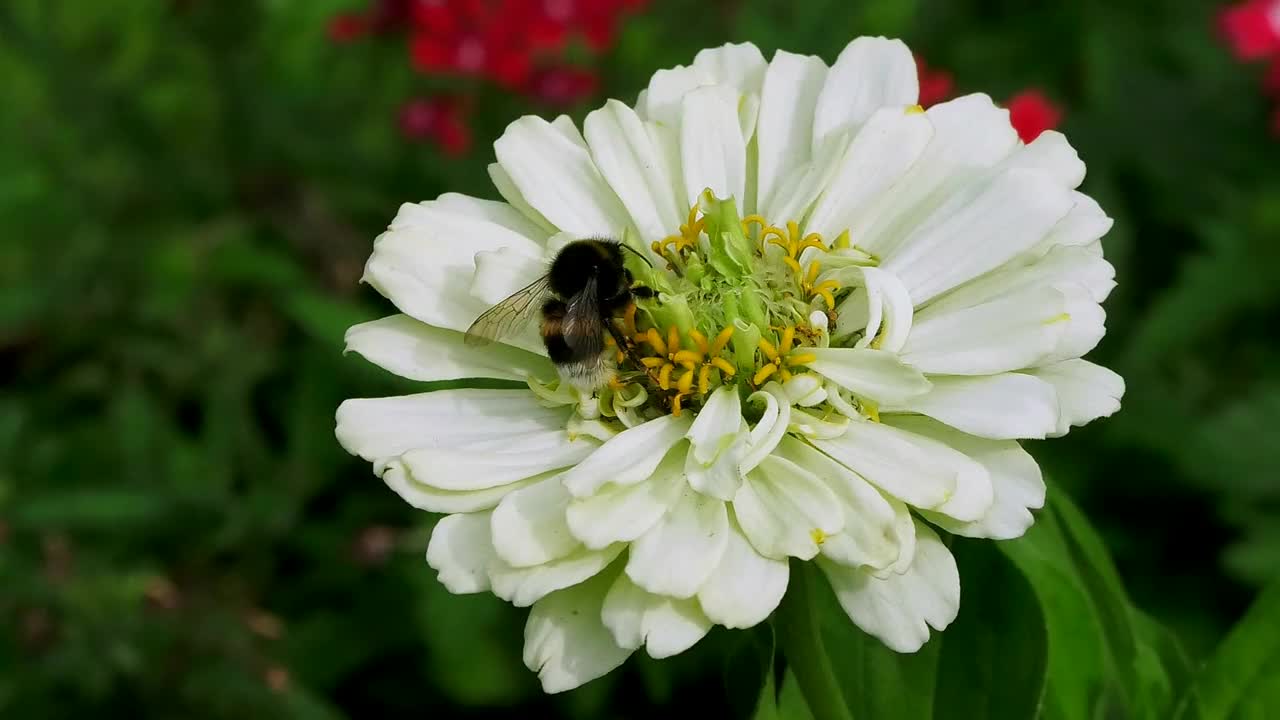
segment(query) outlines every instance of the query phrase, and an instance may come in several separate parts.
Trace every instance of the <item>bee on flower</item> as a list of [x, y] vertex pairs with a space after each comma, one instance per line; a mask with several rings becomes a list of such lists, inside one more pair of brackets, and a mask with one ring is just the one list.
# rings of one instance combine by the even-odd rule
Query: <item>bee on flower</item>
[[654, 658], [680, 654], [716, 625], [745, 629], [766, 620], [787, 592], [792, 558], [817, 564], [852, 622], [898, 652], [914, 652], [957, 616], [961, 579], [940, 532], [999, 540], [1022, 536], [1045, 499], [1040, 469], [1018, 441], [1053, 437], [1117, 410], [1125, 385], [1116, 373], [1082, 359], [1105, 334], [1102, 303], [1115, 284], [1100, 242], [1112, 223], [1095, 201], [1078, 191], [1086, 168], [1061, 133], [1047, 131], [1025, 144], [1004, 110], [980, 93], [921, 108], [915, 59], [903, 42], [870, 36], [851, 42], [830, 67], [819, 58], [780, 51], [769, 61], [750, 43], [703, 50], [690, 65], [658, 71], [633, 105], [611, 99], [577, 127], [567, 119], [519, 118], [499, 138], [489, 170], [500, 202], [452, 194], [404, 207], [375, 244], [364, 278], [403, 313], [350, 328], [347, 347], [397, 375], [424, 381], [484, 379], [512, 381], [509, 389], [451, 389], [400, 397], [348, 400], [337, 410], [337, 439], [411, 505], [445, 515], [434, 529], [426, 560], [454, 593], [490, 592], [529, 611], [523, 658], [548, 693], [571, 689], [609, 672], [641, 647]]

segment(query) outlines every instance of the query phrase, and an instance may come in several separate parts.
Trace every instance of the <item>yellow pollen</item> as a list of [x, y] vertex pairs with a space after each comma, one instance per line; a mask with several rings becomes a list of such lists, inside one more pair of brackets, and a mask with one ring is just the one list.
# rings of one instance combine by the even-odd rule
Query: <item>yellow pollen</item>
[[671, 353], [675, 353], [680, 350], [680, 339], [678, 329], [673, 325], [668, 328], [667, 339], [667, 351]]
[[770, 361], [777, 360], [779, 356], [777, 351], [773, 344], [763, 338], [759, 340], [758, 345], [759, 349], [763, 352]]
[[[816, 281], [821, 268], [821, 263], [816, 260], [809, 262], [809, 268], [806, 277], [806, 282], [811, 285]], [[835, 282], [833, 281], [825, 281], [828, 282]]]
[[779, 354], [785, 355], [791, 351], [794, 341], [796, 330], [794, 326], [787, 326], [783, 331], [783, 335], [778, 350]]
[[801, 274], [802, 270], [799, 262], [790, 256], [785, 256], [781, 259], [798, 275]]
[[664, 356], [667, 352], [667, 347], [661, 336], [655, 328], [649, 328], [645, 336], [647, 341], [653, 348], [656, 353]]
[[907, 115], [923, 114], [925, 111], [922, 105], [916, 104], [907, 107], [905, 111]]
[[683, 374], [677, 382], [676, 388], [680, 394], [687, 394], [691, 391], [695, 376], [694, 370], [690, 369]]
[[695, 329], [691, 329], [689, 332], [689, 336], [694, 342], [700, 352], [704, 353], [708, 352], [707, 340], [705, 335]]
[[772, 363], [770, 363], [765, 365], [756, 372], [752, 379], [752, 384], [758, 386], [766, 380], [779, 369], [777, 365]]
[[733, 325], [728, 325], [719, 332], [712, 343], [708, 353], [710, 355], [718, 355], [726, 346], [734, 333], [735, 329]]
[[834, 310], [835, 304], [834, 294], [829, 290], [823, 289], [816, 292], [816, 295], [822, 297], [827, 306], [828, 310]]
[[705, 396], [709, 390], [710, 372], [713, 366], [712, 364], [703, 364], [699, 371], [698, 384], [699, 394]]
[[814, 543], [819, 546], [823, 545], [827, 537], [825, 532], [817, 528], [815, 528], [810, 531], [810, 536]]
[[674, 366], [668, 363], [664, 363], [659, 371], [658, 382], [662, 390], [670, 390], [670, 376]]
[[701, 353], [687, 350], [681, 350], [673, 354], [672, 359], [675, 363], [685, 365], [691, 367], [701, 362], [703, 358]]
[[624, 327], [627, 336], [634, 336], [637, 332], [635, 320], [637, 309], [636, 303], [630, 303], [624, 312]]
[[657, 357], [644, 357], [639, 360], [646, 368], [655, 368], [667, 364], [664, 359]]
[[686, 395], [682, 393], [674, 396], [671, 401], [671, 414], [675, 417], [680, 417], [682, 410], [682, 400]]
[[728, 377], [733, 377], [736, 373], [736, 368], [726, 360], [720, 357], [715, 357], [711, 359], [709, 364], [717, 368]]
[[791, 367], [808, 364], [816, 361], [817, 357], [811, 353], [804, 353], [802, 354], [794, 354], [786, 358], [786, 364]]

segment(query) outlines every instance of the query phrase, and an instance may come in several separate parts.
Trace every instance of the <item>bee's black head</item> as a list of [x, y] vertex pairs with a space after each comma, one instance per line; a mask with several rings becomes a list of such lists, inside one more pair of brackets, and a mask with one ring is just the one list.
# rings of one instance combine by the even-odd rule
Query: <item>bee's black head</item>
[[624, 267], [622, 250], [617, 242], [603, 239], [585, 239], [571, 242], [561, 249], [550, 267], [548, 279], [552, 292], [565, 299], [577, 295], [594, 276], [600, 297], [613, 297], [626, 289], [627, 283]]

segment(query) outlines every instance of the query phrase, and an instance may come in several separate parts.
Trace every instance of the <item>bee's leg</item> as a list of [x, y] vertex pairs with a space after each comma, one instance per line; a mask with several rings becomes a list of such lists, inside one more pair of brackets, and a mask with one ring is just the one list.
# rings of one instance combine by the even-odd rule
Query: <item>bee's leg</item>
[[632, 296], [638, 299], [646, 300], [655, 298], [657, 294], [653, 289], [643, 285], [636, 285], [630, 288], [630, 290]]

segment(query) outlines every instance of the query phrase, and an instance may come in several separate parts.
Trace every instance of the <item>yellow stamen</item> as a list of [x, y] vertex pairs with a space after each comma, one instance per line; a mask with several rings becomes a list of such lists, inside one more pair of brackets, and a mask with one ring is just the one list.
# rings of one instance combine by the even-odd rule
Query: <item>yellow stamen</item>
[[784, 382], [790, 380], [792, 376], [789, 370], [784, 367], [780, 369], [780, 376]]
[[826, 250], [826, 246], [822, 241], [821, 236], [816, 233], [812, 233], [797, 245], [795, 254], [798, 256], [802, 251], [808, 248], [816, 248], [820, 250]]
[[708, 352], [707, 340], [705, 335], [695, 329], [690, 329], [689, 334], [690, 338], [693, 340], [699, 351], [705, 354]]
[[758, 386], [760, 385], [779, 369], [777, 365], [770, 363], [765, 365], [756, 372], [752, 379], [752, 384]]
[[617, 350], [615, 356], [615, 363], [620, 364], [624, 361], [625, 357], [625, 353], [620, 350]]
[[628, 336], [634, 336], [637, 332], [635, 321], [638, 306], [634, 303], [630, 303], [624, 312], [624, 328]]
[[799, 263], [792, 256], [785, 256], [781, 259], [798, 275], [802, 273], [802, 269]]
[[646, 341], [652, 346], [656, 353], [663, 355], [667, 354], [667, 347], [661, 336], [655, 328], [649, 328], [646, 334]]
[[874, 338], [869, 345], [872, 349], [878, 350], [882, 348], [883, 342], [885, 337], [883, 333]]
[[734, 333], [735, 327], [731, 324], [722, 329], [717, 335], [711, 345], [710, 349], [707, 351], [709, 355], [718, 355], [724, 349]]
[[793, 220], [787, 222], [788, 246], [788, 253], [791, 257], [795, 257], [798, 253], [799, 238], [800, 236], [798, 223]]
[[785, 355], [791, 351], [793, 344], [796, 330], [794, 326], [787, 326], [783, 331], [782, 337], [778, 351], [780, 355]]
[[821, 264], [819, 261], [815, 260], [809, 263], [808, 270], [806, 277], [806, 282], [811, 285], [815, 282], [820, 272]]
[[704, 395], [708, 392], [709, 388], [710, 372], [712, 368], [712, 364], [703, 364], [699, 371], [698, 386], [700, 395]]
[[680, 342], [679, 332], [676, 326], [673, 325], [668, 328], [667, 341], [667, 351], [673, 353], [677, 352], [680, 348], [681, 343]]
[[646, 367], [652, 369], [666, 364], [666, 362], [663, 358], [657, 357], [645, 357], [640, 359], [640, 362]]
[[834, 294], [828, 290], [824, 289], [817, 292], [816, 294], [822, 297], [827, 306], [828, 310], [834, 310], [835, 306]]
[[910, 106], [905, 109], [905, 114], [909, 115], [922, 114], [926, 111], [925, 110], [922, 105], [916, 104]]
[[850, 247], [850, 235], [849, 230], [846, 229], [837, 236], [833, 244], [833, 248], [838, 249], [846, 249]]
[[625, 388], [626, 384], [621, 381], [615, 376], [611, 376], [608, 381], [608, 386], [615, 391], [619, 391]]
[[776, 360], [779, 356], [777, 351], [773, 345], [767, 340], [762, 338], [758, 342], [758, 347], [767, 357], [771, 361]]
[[671, 399], [671, 414], [675, 417], [680, 417], [682, 410], [682, 400], [684, 396], [683, 394], [678, 394]]
[[818, 359], [813, 353], [805, 353], [804, 354], [792, 355], [786, 358], [785, 363], [789, 366], [803, 365], [814, 362]]
[[718, 369], [728, 377], [733, 377], [736, 373], [736, 368], [726, 360], [723, 358], [715, 357], [710, 360], [710, 365], [715, 367]]
[[690, 369], [681, 376], [677, 382], [676, 388], [680, 394], [688, 394], [691, 390], [695, 377], [694, 370]]
[[670, 390], [670, 376], [674, 368], [674, 366], [669, 363], [664, 363], [659, 371], [658, 382], [662, 390]]
[[814, 288], [814, 292], [817, 293], [825, 289], [833, 291], [839, 289], [840, 283], [836, 280], [830, 279], [817, 284]]
[[780, 229], [773, 226], [769, 226], [763, 229], [761, 236], [762, 241], [766, 244], [770, 243], [775, 244], [782, 248], [784, 252], [789, 252], [789, 245], [787, 235]]
[[703, 360], [701, 353], [687, 350], [680, 350], [672, 355], [672, 360], [678, 364], [685, 364], [690, 367], [701, 362]]
[[768, 226], [767, 220], [762, 216], [758, 214], [751, 214], [742, 219], [742, 225], [744, 234], [749, 233], [749, 225], [756, 224], [763, 229]]

